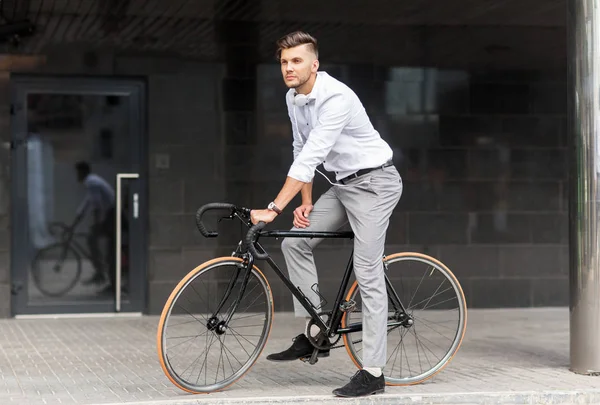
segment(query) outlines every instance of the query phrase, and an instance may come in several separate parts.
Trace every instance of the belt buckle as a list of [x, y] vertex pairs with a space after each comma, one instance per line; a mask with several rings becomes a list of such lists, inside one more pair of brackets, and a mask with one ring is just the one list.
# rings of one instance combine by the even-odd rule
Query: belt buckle
[[357, 173], [356, 171], [355, 173], [351, 174], [340, 180], [341, 183], [344, 184], [354, 178], [358, 178]]
[[345, 181], [348, 181], [359, 177], [357, 173], [359, 172], [356, 172], [346, 177]]

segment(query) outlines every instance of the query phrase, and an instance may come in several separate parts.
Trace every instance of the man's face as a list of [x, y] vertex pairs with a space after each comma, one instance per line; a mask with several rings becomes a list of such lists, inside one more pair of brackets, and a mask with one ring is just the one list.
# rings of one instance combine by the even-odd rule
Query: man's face
[[296, 47], [282, 50], [280, 59], [281, 69], [284, 81], [288, 88], [297, 88], [303, 85], [310, 79], [311, 73], [316, 73], [318, 68], [318, 61], [315, 55], [307, 44], [304, 44]]

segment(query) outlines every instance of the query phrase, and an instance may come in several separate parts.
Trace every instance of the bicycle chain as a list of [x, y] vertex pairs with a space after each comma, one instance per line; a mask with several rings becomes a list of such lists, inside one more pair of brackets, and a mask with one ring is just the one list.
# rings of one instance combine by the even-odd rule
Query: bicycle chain
[[[346, 345], [342, 344], [337, 346], [333, 346], [329, 349], [334, 349], [343, 347]], [[353, 341], [353, 345], [354, 344], [362, 342], [362, 339], [355, 341]]]
[[[332, 346], [329, 348], [332, 349], [341, 348], [345, 346], [345, 344], [340, 344], [342, 345]], [[353, 341], [353, 344], [360, 343], [364, 340], [362, 339], [358, 339], [360, 340]], [[354, 312], [360, 312], [358, 311], [351, 311], [351, 313]], [[400, 326], [397, 326], [393, 328], [395, 329], [399, 327]], [[389, 334], [389, 331], [388, 332]]]
[[[329, 349], [331, 349], [340, 348], [346, 346], [342, 344], [343, 345], [333, 346]], [[362, 342], [363, 339], [359, 339], [361, 340], [353, 341], [353, 345], [354, 344]], [[396, 329], [400, 326], [397, 326], [392, 329], [392, 330]]]
[[[331, 349], [333, 349], [340, 348], [345, 346], [345, 344], [343, 344], [336, 346], [332, 346]], [[364, 340], [362, 339], [360, 339], [356, 341], [353, 341], [353, 344], [360, 343]], [[354, 312], [355, 313], [360, 312], [353, 310], [355, 311], [350, 311], [350, 313]]]

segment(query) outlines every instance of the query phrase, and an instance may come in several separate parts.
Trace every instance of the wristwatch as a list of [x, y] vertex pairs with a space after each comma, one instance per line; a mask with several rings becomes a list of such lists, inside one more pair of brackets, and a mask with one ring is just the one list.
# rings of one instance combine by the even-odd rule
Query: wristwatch
[[274, 202], [270, 202], [267, 208], [275, 212], [279, 215], [283, 212], [276, 206]]

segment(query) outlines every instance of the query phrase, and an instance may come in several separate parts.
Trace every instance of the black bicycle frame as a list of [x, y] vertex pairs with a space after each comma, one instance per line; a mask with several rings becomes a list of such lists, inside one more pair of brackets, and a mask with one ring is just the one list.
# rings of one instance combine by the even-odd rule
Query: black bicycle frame
[[[265, 259], [272, 269], [310, 315], [313, 320], [323, 333], [330, 336], [340, 333], [347, 333], [358, 332], [362, 330], [362, 323], [353, 324], [345, 328], [337, 328], [344, 313], [341, 307], [351, 275], [353, 267], [353, 251], [349, 259], [340, 287], [333, 305], [332, 314], [327, 325], [322, 319], [303, 292], [291, 282], [270, 256]], [[264, 231], [260, 232], [260, 236], [272, 238], [301, 238], [350, 239], [354, 238], [353, 232], [320, 232], [298, 231]], [[244, 294], [251, 270], [254, 264], [254, 258], [250, 252], [244, 253], [246, 270], [243, 283], [237, 298], [230, 310], [225, 323], [227, 324], [235, 312]], [[387, 276], [384, 272], [386, 288], [395, 310], [405, 314], [406, 310], [392, 286]], [[214, 312], [213, 316], [220, 311], [232, 292], [233, 287], [240, 274], [239, 269], [232, 277], [222, 300]], [[236, 217], [248, 226], [252, 226], [247, 219], [235, 212], [229, 218]], [[256, 242], [257, 251], [262, 254], [267, 252], [260, 243]], [[402, 325], [404, 320], [395, 322], [388, 322], [388, 327]]]
[[[340, 308], [352, 271], [353, 265], [353, 258], [351, 254], [336, 298], [333, 305], [333, 312], [328, 326], [325, 324], [300, 288], [295, 286], [281, 270], [273, 259], [269, 256], [266, 260], [272, 269], [283, 282], [293, 295], [297, 298], [301, 305], [305, 308], [322, 332], [326, 334], [333, 334], [338, 332], [330, 329], [335, 325], [339, 324], [339, 321], [343, 313]], [[289, 238], [325, 238], [350, 239], [354, 237], [353, 232], [318, 232], [296, 231], [266, 231], [260, 233], [260, 237]], [[260, 244], [256, 243], [257, 247], [262, 254], [266, 252]]]
[[[350, 325], [345, 328], [337, 328], [344, 313], [341, 307], [349, 283], [353, 268], [353, 252], [352, 250], [332, 309], [332, 314], [329, 321], [329, 325], [325, 324], [315, 309], [301, 290], [292, 283], [285, 275], [273, 259], [269, 256], [266, 260], [272, 269], [279, 277], [290, 291], [307, 311], [324, 334], [331, 336], [339, 333], [343, 334], [348, 333], [357, 332], [362, 330], [362, 322], [356, 324]], [[260, 236], [266, 237], [285, 238], [321, 238], [330, 239], [334, 238], [351, 239], [355, 236], [352, 232], [318, 232], [296, 231], [266, 231], [260, 233]], [[384, 274], [388, 295], [391, 299], [396, 311], [406, 313], [405, 309], [394, 289], [392, 287], [389, 278]], [[260, 253], [267, 253], [259, 243], [255, 243]], [[388, 323], [388, 327], [401, 325], [403, 321]]]

